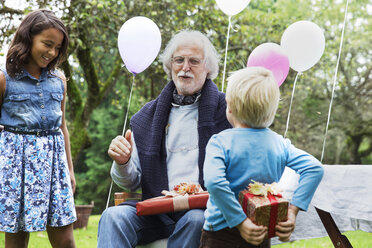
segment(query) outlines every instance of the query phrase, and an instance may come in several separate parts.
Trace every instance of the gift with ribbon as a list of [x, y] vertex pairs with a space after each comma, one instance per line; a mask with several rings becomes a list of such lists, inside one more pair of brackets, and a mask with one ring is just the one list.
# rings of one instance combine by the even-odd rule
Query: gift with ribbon
[[275, 236], [275, 225], [279, 222], [287, 220], [288, 208], [289, 202], [285, 199], [282, 196], [279, 192], [280, 190], [276, 183], [268, 184], [264, 184], [251, 180], [254, 182], [249, 184], [248, 189], [242, 190], [239, 194], [239, 201], [243, 209], [247, 216], [251, 221], [257, 225], [262, 225], [268, 227], [268, 237], [270, 238]]
[[191, 184], [183, 183], [179, 185], [176, 185], [172, 191], [163, 190], [162, 193], [164, 196], [157, 197], [149, 199], [136, 203], [137, 214], [138, 216], [149, 215], [174, 212], [192, 209], [205, 209], [209, 196], [208, 192], [202, 190], [200, 186]]

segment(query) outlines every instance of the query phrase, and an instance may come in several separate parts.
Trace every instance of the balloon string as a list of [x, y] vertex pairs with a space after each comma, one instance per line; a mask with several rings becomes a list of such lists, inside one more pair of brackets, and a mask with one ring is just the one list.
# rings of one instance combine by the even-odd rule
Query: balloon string
[[292, 92], [292, 96], [291, 97], [289, 110], [287, 119], [286, 128], [284, 135], [284, 139], [285, 138], [287, 133], [289, 124], [290, 116], [292, 105], [295, 89], [296, 84], [298, 76], [301, 75], [301, 72], [298, 72], [295, 79]]
[[133, 74], [133, 76], [131, 88], [130, 94], [128, 102], [127, 110], [124, 123], [122, 134], [123, 137], [125, 133], [125, 131], [126, 125], [129, 111], [130, 107], [132, 94], [134, 85], [135, 74]]
[[112, 189], [113, 184], [113, 180], [111, 180], [111, 182], [108, 196], [106, 206], [106, 210], [108, 208], [110, 197]]
[[226, 43], [225, 51], [224, 66], [223, 72], [222, 87], [221, 91], [224, 92], [224, 84], [225, 80], [226, 66], [227, 57], [228, 45], [230, 32], [231, 24], [231, 20], [232, 16], [229, 16], [229, 20], [227, 36]]
[[326, 141], [330, 119], [332, 106], [334, 95], [335, 87], [337, 79], [337, 75], [339, 64], [340, 59], [342, 50], [344, 36], [344, 32], [346, 23], [348, 8], [348, 6], [349, 0], [347, 0], [346, 3], [345, 13], [342, 31], [340, 44], [339, 48], [338, 57], [335, 70], [334, 79], [332, 90], [331, 98], [329, 108], [328, 114], [326, 127], [322, 150], [320, 163], [321, 162], [323, 161]]
[[[127, 110], [124, 123], [122, 134], [123, 137], [125, 133], [125, 131], [126, 125], [129, 111], [130, 107], [131, 99], [134, 86], [134, 83], [135, 75], [133, 72], [133, 77], [132, 82], [130, 94], [128, 102]], [[113, 183], [112, 179], [111, 181], [110, 188], [109, 187], [109, 192], [106, 204], [106, 210], [108, 207], [109, 203], [112, 189]], [[114, 162], [113, 163], [114, 165]]]
[[231, 27], [232, 31], [237, 32], [239, 31], [239, 28], [234, 28], [234, 27], [231, 23]]

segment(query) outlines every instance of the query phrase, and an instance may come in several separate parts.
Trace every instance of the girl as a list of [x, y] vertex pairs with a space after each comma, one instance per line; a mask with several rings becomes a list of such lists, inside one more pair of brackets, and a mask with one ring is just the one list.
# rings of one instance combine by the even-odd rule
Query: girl
[[6, 60], [6, 69], [0, 70], [0, 124], [5, 127], [0, 133], [0, 230], [5, 232], [5, 247], [27, 247], [29, 238], [29, 232], [46, 230], [52, 247], [75, 247], [72, 223], [77, 219], [73, 199], [73, 191], [75, 187], [75, 181], [70, 149], [69, 136], [65, 121], [66, 80], [62, 72], [56, 70], [56, 66], [66, 58], [68, 43], [68, 36], [65, 25], [50, 10], [37, 10], [28, 14], [18, 28], [9, 49]]

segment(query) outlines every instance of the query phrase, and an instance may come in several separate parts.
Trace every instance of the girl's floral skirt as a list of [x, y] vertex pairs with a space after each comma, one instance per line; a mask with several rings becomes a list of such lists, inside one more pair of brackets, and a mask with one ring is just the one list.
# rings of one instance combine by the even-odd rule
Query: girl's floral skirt
[[19, 231], [29, 232], [46, 230], [46, 226], [59, 227], [73, 223], [76, 219], [76, 215], [72, 190], [65, 150], [63, 134], [40, 136], [19, 134], [3, 131], [0, 134], [0, 231], [15, 233]]

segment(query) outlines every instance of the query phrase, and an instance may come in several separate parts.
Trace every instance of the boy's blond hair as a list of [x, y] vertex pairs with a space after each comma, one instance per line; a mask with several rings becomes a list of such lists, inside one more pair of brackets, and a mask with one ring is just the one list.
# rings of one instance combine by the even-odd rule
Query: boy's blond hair
[[271, 71], [261, 67], [249, 67], [233, 72], [228, 79], [228, 83], [226, 92], [226, 96], [232, 114], [237, 121], [246, 125], [252, 128], [265, 128], [270, 126], [274, 119], [278, 107], [280, 94], [279, 88]]

